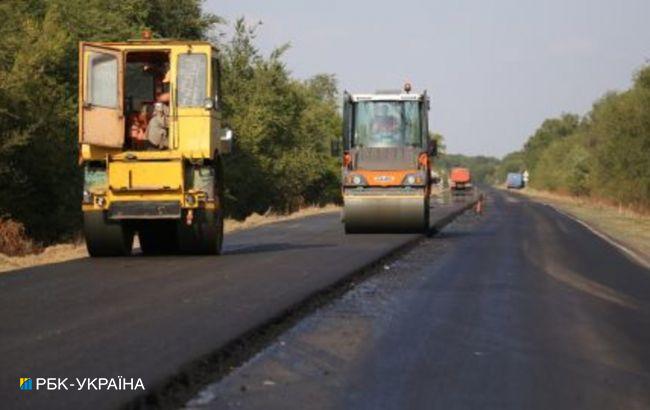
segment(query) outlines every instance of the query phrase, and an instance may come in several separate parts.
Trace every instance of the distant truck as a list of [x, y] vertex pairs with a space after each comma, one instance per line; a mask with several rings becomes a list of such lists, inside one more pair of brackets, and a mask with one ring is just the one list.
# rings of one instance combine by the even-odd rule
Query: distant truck
[[469, 169], [460, 167], [456, 167], [451, 169], [449, 179], [449, 186], [452, 191], [458, 191], [470, 189], [472, 188], [471, 178], [471, 174]]
[[524, 178], [522, 174], [523, 173], [509, 173], [507, 174], [506, 183], [506, 187], [509, 189], [520, 189], [524, 187]]

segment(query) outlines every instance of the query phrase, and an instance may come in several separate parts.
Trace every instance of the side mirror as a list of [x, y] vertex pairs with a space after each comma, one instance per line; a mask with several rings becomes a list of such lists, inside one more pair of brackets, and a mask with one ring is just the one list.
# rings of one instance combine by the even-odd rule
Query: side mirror
[[207, 97], [204, 100], [204, 108], [207, 110], [211, 110], [213, 109], [218, 110], [219, 108], [219, 100], [217, 96], [213, 97], [215, 98]]
[[226, 154], [231, 153], [232, 149], [232, 145], [234, 136], [233, 131], [230, 129], [225, 129], [225, 130], [224, 134], [220, 137], [220, 151], [222, 154]]
[[204, 99], [204, 103], [203, 104], [205, 109], [208, 110], [212, 110], [215, 106], [215, 102], [212, 98], [208, 97]]
[[428, 140], [427, 153], [430, 156], [437, 156], [438, 154], [438, 147], [437, 140], [433, 139]]

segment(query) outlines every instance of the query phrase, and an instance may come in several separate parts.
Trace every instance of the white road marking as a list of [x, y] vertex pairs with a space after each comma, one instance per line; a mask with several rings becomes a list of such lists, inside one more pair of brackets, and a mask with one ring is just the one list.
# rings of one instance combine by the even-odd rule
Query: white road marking
[[594, 234], [615, 247], [621, 251], [634, 261], [644, 267], [650, 270], [650, 262], [636, 252], [605, 234], [576, 217], [548, 203], [542, 203], [562, 215], [573, 220], [586, 228]]

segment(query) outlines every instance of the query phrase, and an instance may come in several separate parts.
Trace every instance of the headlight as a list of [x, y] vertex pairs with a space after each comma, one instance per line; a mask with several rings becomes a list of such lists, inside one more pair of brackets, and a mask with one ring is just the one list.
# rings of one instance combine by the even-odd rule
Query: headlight
[[410, 174], [405, 176], [402, 182], [402, 185], [410, 186], [414, 186], [423, 185], [425, 180], [422, 174]]
[[185, 195], [185, 200], [187, 204], [191, 206], [195, 204], [196, 201], [194, 196], [190, 194], [186, 194], [188, 195]]
[[85, 190], [84, 189], [83, 194], [82, 202], [87, 204], [91, 204], [93, 199], [93, 197], [91, 193], [87, 190]]
[[100, 196], [96, 198], [96, 202], [99, 207], [104, 207], [106, 204], [106, 199], [102, 196]]
[[367, 185], [367, 182], [363, 175], [351, 173], [344, 176], [344, 182], [346, 186], [354, 186], [361, 187]]

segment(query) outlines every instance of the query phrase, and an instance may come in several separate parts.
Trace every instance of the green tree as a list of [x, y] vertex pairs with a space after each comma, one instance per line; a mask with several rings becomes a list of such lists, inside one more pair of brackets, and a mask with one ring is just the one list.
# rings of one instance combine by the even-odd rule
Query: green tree
[[629, 90], [619, 94], [610, 94], [596, 104], [590, 116], [589, 135], [589, 144], [594, 156], [594, 175], [592, 188], [596, 195], [607, 198], [622, 204], [626, 204], [643, 209], [650, 208], [650, 67], [645, 67], [636, 75], [633, 87]]
[[435, 165], [441, 167], [448, 172], [451, 168], [458, 167], [468, 168], [471, 173], [473, 181], [479, 183], [492, 183], [495, 179], [496, 168], [500, 162], [497, 158], [485, 156], [468, 156], [460, 154], [444, 154], [434, 162]]
[[558, 118], [546, 119], [542, 124], [524, 145], [524, 155], [526, 164], [529, 170], [534, 172], [538, 161], [542, 153], [549, 145], [555, 141], [566, 137], [572, 134], [578, 129], [579, 123], [579, 116], [572, 114], [565, 114]]
[[582, 119], [572, 115], [546, 120], [524, 146], [524, 150], [505, 157], [499, 167], [499, 174], [512, 170], [521, 170], [526, 167], [531, 170], [531, 185], [539, 188], [576, 195], [590, 195], [643, 211], [650, 209], [650, 66], [645, 66], [636, 74], [631, 89], [621, 92], [609, 92], [595, 103], [591, 111]]
[[255, 44], [256, 26], [249, 26], [241, 19], [236, 22], [233, 38], [222, 45], [224, 60], [224, 114], [226, 123], [237, 132], [237, 151], [226, 159], [228, 208], [234, 217], [243, 218], [253, 212], [263, 213], [270, 209], [276, 212], [290, 212], [305, 204], [336, 200], [338, 196], [338, 162], [330, 157], [331, 141], [337, 137], [340, 131], [340, 118], [336, 104], [337, 90], [335, 78], [329, 75], [318, 75], [306, 81], [293, 80], [281, 59], [288, 46], [283, 46], [274, 50], [268, 58], [261, 55]]
[[525, 160], [523, 151], [515, 151], [503, 157], [500, 162], [495, 172], [496, 176], [495, 179], [497, 183], [505, 182], [508, 173], [517, 172], [523, 172], [526, 168]]

